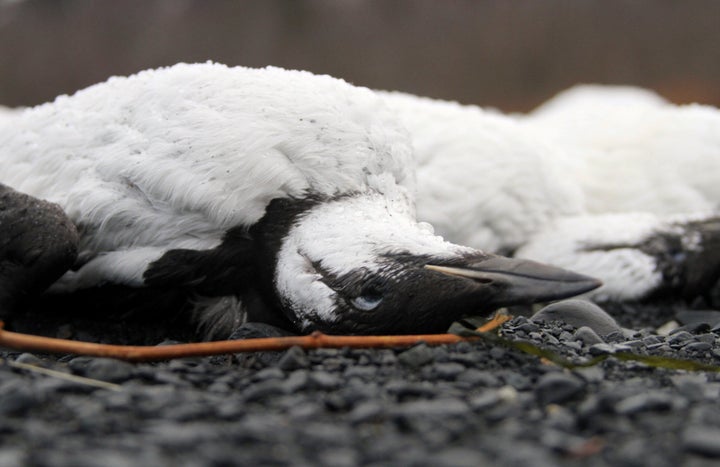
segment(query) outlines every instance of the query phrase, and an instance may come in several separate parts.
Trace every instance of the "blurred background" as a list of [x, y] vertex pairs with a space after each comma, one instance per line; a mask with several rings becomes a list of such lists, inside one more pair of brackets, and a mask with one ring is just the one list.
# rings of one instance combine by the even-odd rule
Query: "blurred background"
[[677, 103], [701, 102], [720, 106], [720, 0], [259, 0], [253, 1], [171, 0], [0, 0], [0, 104], [12, 106], [37, 104], [116, 75], [175, 63], [213, 60], [232, 65], [260, 66], [273, 65], [330, 74], [367, 87], [401, 90], [417, 94], [516, 111], [529, 110], [562, 89], [576, 83], [634, 84], [651, 88]]

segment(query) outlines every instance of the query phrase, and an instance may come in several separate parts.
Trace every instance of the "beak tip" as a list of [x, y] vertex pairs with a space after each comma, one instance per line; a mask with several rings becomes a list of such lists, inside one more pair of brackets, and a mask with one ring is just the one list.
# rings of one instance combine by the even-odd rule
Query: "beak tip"
[[586, 293], [601, 287], [603, 283], [599, 279], [562, 268], [536, 262], [529, 260], [496, 256], [492, 256], [486, 260], [461, 266], [445, 266], [429, 264], [424, 268], [437, 272], [473, 280], [480, 284], [486, 284], [493, 283], [504, 284], [503, 291], [496, 298], [503, 307], [508, 303], [544, 302], [569, 298]]

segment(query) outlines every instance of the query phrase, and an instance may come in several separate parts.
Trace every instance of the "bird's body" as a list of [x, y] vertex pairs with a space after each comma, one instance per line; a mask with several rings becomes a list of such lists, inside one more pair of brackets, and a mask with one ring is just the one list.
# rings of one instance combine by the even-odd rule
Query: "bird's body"
[[660, 292], [672, 295], [697, 288], [718, 277], [719, 258], [713, 253], [718, 233], [715, 213], [720, 203], [720, 188], [715, 179], [720, 170], [720, 111], [706, 106], [673, 106], [649, 91], [625, 87], [583, 86], [565, 92], [528, 115], [509, 116], [479, 108], [394, 93], [381, 93], [390, 107], [396, 109], [411, 134], [420, 166], [418, 170], [418, 218], [432, 223], [449, 240], [479, 248], [513, 252], [516, 256], [546, 261], [601, 278], [606, 285], [594, 292], [596, 299], [639, 300]]
[[80, 232], [77, 264], [50, 288], [65, 293], [107, 284], [158, 290], [184, 290], [200, 309], [195, 313], [213, 336], [227, 335], [250, 303], [261, 302], [259, 318], [280, 317], [296, 330], [356, 333], [442, 331], [461, 314], [508, 304], [568, 296], [597, 286], [596, 280], [528, 262], [512, 261], [446, 242], [414, 217], [413, 197], [415, 169], [411, 144], [406, 131], [375, 93], [326, 76], [276, 69], [229, 68], [219, 64], [181, 65], [108, 81], [13, 116], [11, 125], [0, 127], [0, 157], [4, 168], [0, 181], [24, 193], [59, 204]]
[[[328, 196], [355, 191], [384, 189], [385, 177], [393, 180], [387, 184], [401, 194], [405, 185], [413, 187], [411, 153], [401, 127], [384, 124], [383, 106], [370, 92], [327, 77], [276, 69], [238, 71], [216, 64], [179, 65], [172, 68], [144, 72], [129, 78], [118, 78], [21, 113], [1, 136], [0, 155], [6, 168], [1, 181], [24, 193], [60, 204], [73, 222], [92, 234], [81, 237], [80, 256], [87, 264], [56, 287], [72, 288], [82, 285], [84, 271], [94, 267], [91, 280], [95, 282], [101, 269], [110, 280], [140, 286], [145, 266], [171, 248], [209, 249], [219, 245], [226, 231], [234, 227], [248, 228], [262, 218], [267, 204], [276, 197], [303, 197], [307, 192]], [[317, 99], [332, 102], [332, 106], [312, 105]], [[233, 89], [243, 94], [233, 99]], [[111, 256], [121, 249], [121, 259]]]

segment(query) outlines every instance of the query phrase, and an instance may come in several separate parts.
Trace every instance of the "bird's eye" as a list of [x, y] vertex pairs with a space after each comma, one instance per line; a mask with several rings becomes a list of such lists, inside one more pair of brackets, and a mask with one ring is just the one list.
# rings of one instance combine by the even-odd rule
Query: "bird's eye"
[[360, 310], [366, 311], [370, 311], [378, 307], [383, 300], [383, 296], [376, 292], [371, 292], [359, 296], [353, 299], [352, 300], [352, 305], [356, 308]]

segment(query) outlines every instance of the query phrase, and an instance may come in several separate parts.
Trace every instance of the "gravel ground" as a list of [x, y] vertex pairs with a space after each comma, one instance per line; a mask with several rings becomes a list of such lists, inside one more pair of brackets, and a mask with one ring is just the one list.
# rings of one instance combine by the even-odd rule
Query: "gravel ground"
[[[108, 359], [66, 356], [52, 357], [3, 350], [0, 366], [0, 466], [36, 466], [293, 465], [512, 466], [597, 465], [636, 466], [716, 465], [720, 457], [720, 374], [709, 371], [670, 370], [611, 357], [590, 367], [570, 370], [510, 347], [480, 341], [433, 347], [422, 344], [401, 350], [325, 349], [306, 351], [296, 347], [284, 352], [180, 360], [150, 364], [133, 364]], [[647, 329], [633, 331], [622, 328], [593, 307], [571, 302], [569, 306], [543, 310], [534, 318], [516, 317], [501, 328], [508, 340], [534, 343], [577, 362], [614, 352], [667, 356], [720, 365], [720, 337], [711, 312], [666, 336]], [[12, 366], [10, 362], [32, 364], [117, 385], [105, 389]]]

